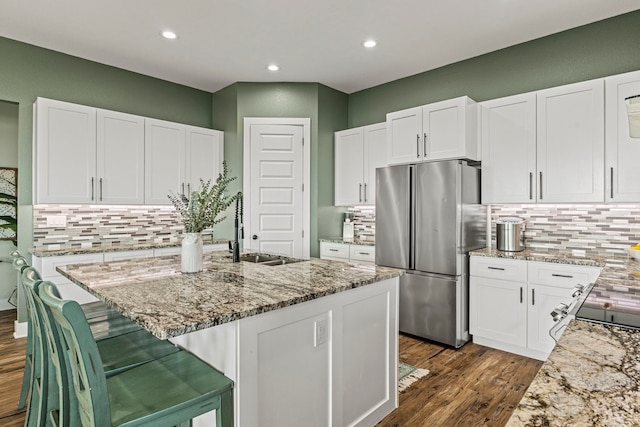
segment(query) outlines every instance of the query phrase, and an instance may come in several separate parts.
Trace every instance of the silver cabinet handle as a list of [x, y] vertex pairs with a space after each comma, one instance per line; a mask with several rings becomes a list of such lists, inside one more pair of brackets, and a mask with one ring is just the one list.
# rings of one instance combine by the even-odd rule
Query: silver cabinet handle
[[505, 270], [504, 268], [496, 267], [489, 266], [487, 267], [488, 269], [497, 270], [503, 271]]
[[95, 179], [93, 176], [91, 179], [91, 200], [94, 201], [95, 195], [94, 196], [95, 189], [94, 187], [95, 183]]
[[181, 185], [182, 191], [183, 196], [185, 193], [185, 186], [184, 181]]
[[533, 172], [531, 172], [529, 173], [530, 177], [529, 184], [530, 182], [529, 195], [529, 199], [532, 200], [533, 198]]
[[370, 253], [366, 252], [358, 252], [359, 255], [370, 255]]
[[359, 202], [362, 202], [362, 183], [360, 183], [359, 186]]
[[542, 200], [543, 196], [543, 179], [542, 172], [539, 172], [539, 182], [540, 188], [539, 195], [539, 199]]
[[417, 137], [416, 142], [417, 154], [417, 158], [420, 158], [420, 137], [418, 133], [416, 136]]
[[535, 304], [535, 289], [532, 289], [532, 306], [536, 305]]
[[428, 154], [427, 147], [427, 135], [428, 134], [424, 133], [423, 138], [423, 145], [424, 157], [427, 157], [427, 152]]
[[572, 275], [568, 275], [558, 274], [553, 273], [552, 276], [552, 277], [569, 278], [573, 278], [573, 276]]
[[614, 169], [612, 166], [610, 169], [610, 175], [611, 183], [610, 194], [612, 200], [614, 197]]
[[187, 191], [189, 195], [191, 194], [190, 183], [188, 183], [187, 186]]
[[103, 199], [103, 185], [102, 187], [103, 182], [103, 178], [100, 178], [99, 181], [99, 201], [102, 201]]
[[523, 287], [520, 287], [520, 303], [523, 303]]
[[367, 185], [368, 184], [364, 183], [364, 202], [367, 202]]
[[329, 249], [329, 251], [334, 252], [338, 252], [338, 250], [336, 249]]

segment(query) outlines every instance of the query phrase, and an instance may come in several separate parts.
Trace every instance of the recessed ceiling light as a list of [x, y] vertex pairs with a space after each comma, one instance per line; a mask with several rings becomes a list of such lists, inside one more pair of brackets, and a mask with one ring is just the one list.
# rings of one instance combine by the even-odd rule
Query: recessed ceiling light
[[164, 30], [166, 31], [162, 31], [161, 35], [165, 38], [167, 39], [171, 39], [172, 40], [177, 38], [178, 37], [176, 33], [172, 31], [168, 30]]
[[374, 40], [367, 40], [363, 42], [363, 46], [367, 48], [372, 48], [376, 46], [377, 44], [378, 43]]
[[277, 65], [275, 64], [271, 64], [267, 66], [267, 69], [270, 71], [277, 71], [281, 68]]

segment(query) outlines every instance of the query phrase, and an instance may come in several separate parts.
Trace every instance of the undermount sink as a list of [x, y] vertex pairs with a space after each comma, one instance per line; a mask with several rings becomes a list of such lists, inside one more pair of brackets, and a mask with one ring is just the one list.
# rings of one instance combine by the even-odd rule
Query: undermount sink
[[274, 266], [295, 263], [300, 262], [305, 260], [301, 259], [293, 258], [288, 257], [275, 255], [255, 253], [241, 255], [240, 260], [242, 261], [259, 264], [261, 265]]

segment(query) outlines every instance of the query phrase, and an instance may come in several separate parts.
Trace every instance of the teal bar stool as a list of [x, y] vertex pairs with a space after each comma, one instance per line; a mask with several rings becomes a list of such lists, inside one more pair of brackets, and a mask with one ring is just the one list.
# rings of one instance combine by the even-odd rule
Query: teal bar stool
[[54, 287], [50, 282], [42, 282], [39, 288], [40, 299], [49, 308], [64, 349], [56, 368], [66, 373], [70, 385], [68, 389], [69, 413], [64, 425], [75, 426], [152, 426], [156, 427], [187, 426], [190, 419], [216, 409], [216, 426], [221, 427], [233, 427], [233, 381], [187, 351], [181, 351], [108, 377], [104, 372], [100, 352], [80, 307], [76, 301], [64, 301], [56, 297]]
[[[30, 421], [27, 425], [41, 426], [45, 424], [49, 425], [46, 418], [47, 413], [59, 414], [60, 384], [64, 385], [61, 378], [53, 378], [54, 372], [60, 371], [54, 365], [58, 359], [55, 355], [61, 350], [54, 344], [60, 340], [48, 340], [47, 337], [51, 334], [55, 336], [56, 332], [51, 327], [50, 314], [47, 307], [43, 305], [38, 295], [38, 289], [41, 283], [36, 271], [30, 267], [23, 268], [21, 279], [32, 326], [32, 369], [30, 375], [30, 388], [31, 396], [27, 416]], [[106, 375], [110, 376], [130, 368], [165, 356], [181, 350], [167, 341], [158, 339], [142, 329], [96, 342], [104, 364], [103, 368]], [[53, 287], [57, 297], [57, 290]]]

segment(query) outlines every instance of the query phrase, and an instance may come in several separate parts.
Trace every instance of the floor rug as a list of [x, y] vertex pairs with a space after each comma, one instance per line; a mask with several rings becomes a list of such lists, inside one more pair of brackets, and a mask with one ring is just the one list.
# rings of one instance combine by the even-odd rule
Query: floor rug
[[398, 390], [401, 394], [404, 391], [419, 379], [425, 377], [430, 371], [426, 369], [417, 368], [413, 366], [400, 361], [398, 365]]

